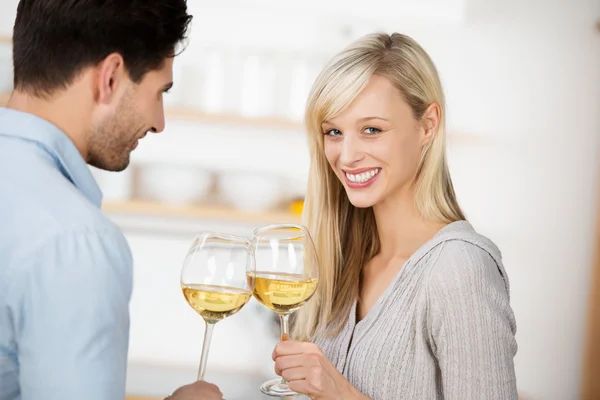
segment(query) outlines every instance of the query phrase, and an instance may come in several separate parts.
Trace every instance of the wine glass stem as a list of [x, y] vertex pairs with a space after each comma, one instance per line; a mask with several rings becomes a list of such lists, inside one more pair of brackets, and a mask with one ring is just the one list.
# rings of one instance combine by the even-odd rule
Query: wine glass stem
[[204, 376], [205, 374], [208, 355], [210, 347], [211, 339], [214, 326], [214, 323], [206, 322], [206, 326], [203, 344], [200, 363], [198, 378], [199, 381], [204, 380]]
[[[289, 323], [288, 325], [289, 314], [279, 314], [280, 321], [281, 325], [281, 341], [285, 341], [290, 340], [289, 331]], [[287, 384], [287, 383], [282, 377], [281, 382], [281, 384]]]
[[288, 322], [289, 316], [288, 314], [279, 314], [280, 321], [281, 325], [281, 341], [283, 341], [290, 340], [289, 333], [289, 326]]

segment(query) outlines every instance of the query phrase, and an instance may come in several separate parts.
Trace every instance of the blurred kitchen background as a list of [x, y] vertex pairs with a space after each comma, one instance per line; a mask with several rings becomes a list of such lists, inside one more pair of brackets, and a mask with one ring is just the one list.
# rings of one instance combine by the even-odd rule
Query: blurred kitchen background
[[[223, 0], [216, 2], [188, 0], [194, 19], [187, 49], [175, 61], [175, 86], [165, 98], [167, 128], [163, 134], [148, 136], [133, 154], [132, 167], [121, 173], [93, 171], [105, 195], [104, 209], [122, 227], [132, 247], [135, 263], [135, 278], [131, 314], [128, 391], [131, 395], [161, 397], [196, 377], [205, 323], [186, 303], [179, 289], [180, 266], [196, 231], [214, 230], [247, 235], [256, 227], [270, 222], [299, 222], [309, 165], [307, 144], [301, 122], [308, 90], [326, 59], [360, 35], [378, 30], [411, 34], [430, 53], [439, 69], [448, 100], [449, 163], [460, 201], [475, 228], [492, 238], [501, 248], [512, 288], [511, 301], [517, 318], [519, 351], [515, 359], [519, 389], [524, 399], [541, 400], [600, 399], [600, 268], [594, 254], [600, 246], [598, 217], [600, 170], [600, 0], [519, 1], [515, 0], [304, 0], [296, 3], [271, 0]], [[273, 374], [271, 354], [279, 328], [272, 314], [253, 300], [240, 313], [216, 325], [209, 360], [207, 379], [219, 383], [228, 398], [259, 399], [258, 384]], [[17, 0], [0, 0], [0, 102], [5, 103], [12, 88], [10, 38]]]

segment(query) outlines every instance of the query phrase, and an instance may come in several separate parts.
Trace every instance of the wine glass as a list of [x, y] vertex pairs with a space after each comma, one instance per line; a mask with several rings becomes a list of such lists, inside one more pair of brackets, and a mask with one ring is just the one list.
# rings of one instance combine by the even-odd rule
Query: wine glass
[[[255, 260], [256, 271], [248, 274], [255, 279], [253, 295], [259, 302], [279, 315], [281, 326], [281, 341], [289, 340], [288, 321], [289, 316], [305, 304], [316, 291], [319, 275], [318, 261], [314, 244], [305, 226], [292, 224], [267, 225], [255, 230], [252, 237], [252, 248]], [[284, 379], [272, 379], [262, 384], [261, 391], [265, 394], [276, 397], [294, 396], [298, 394], [290, 389]]]
[[184, 296], [189, 305], [204, 319], [206, 326], [198, 375], [198, 380], [204, 380], [207, 360], [213, 328], [217, 322], [238, 312], [251, 298], [254, 281], [247, 276], [254, 273], [254, 260], [252, 253], [251, 243], [247, 238], [212, 232], [203, 232], [195, 238], [186, 256], [181, 272], [181, 287]]

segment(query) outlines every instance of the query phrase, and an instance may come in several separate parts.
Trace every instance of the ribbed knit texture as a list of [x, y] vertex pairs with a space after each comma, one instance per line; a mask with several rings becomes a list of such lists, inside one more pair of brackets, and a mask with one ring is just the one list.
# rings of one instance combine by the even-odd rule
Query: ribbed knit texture
[[516, 323], [509, 301], [509, 285], [507, 276], [502, 265], [500, 252], [490, 240], [476, 233], [469, 222], [460, 221], [447, 225], [431, 240], [419, 249], [403, 266], [396, 278], [365, 317], [356, 325], [356, 302], [352, 308], [348, 321], [340, 334], [333, 338], [315, 340], [339, 371], [362, 393], [375, 400], [472, 400], [507, 400], [518, 399], [513, 360], [517, 350], [515, 338]]

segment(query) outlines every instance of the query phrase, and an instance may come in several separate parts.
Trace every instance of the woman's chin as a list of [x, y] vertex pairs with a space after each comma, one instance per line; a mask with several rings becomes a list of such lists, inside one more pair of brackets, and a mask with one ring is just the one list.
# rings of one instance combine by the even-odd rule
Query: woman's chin
[[371, 207], [376, 204], [376, 200], [371, 196], [359, 196], [351, 195], [353, 196], [348, 196], [348, 198], [350, 202], [354, 207], [359, 208], [367, 208]]

